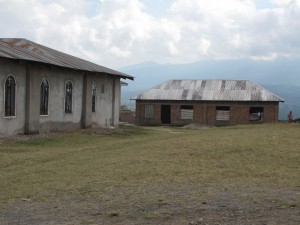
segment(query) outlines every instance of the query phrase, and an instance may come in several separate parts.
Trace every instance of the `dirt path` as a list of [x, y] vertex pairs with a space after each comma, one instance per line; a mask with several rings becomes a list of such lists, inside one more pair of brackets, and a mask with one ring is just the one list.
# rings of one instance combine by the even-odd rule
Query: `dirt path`
[[22, 199], [10, 201], [6, 204], [1, 204], [0, 223], [4, 225], [11, 225], [70, 224], [99, 224], [132, 225], [148, 224], [189, 225], [262, 225], [299, 225], [300, 219], [299, 200], [299, 193], [292, 191], [284, 190], [268, 190], [263, 198], [258, 190], [245, 189], [237, 190], [209, 190], [206, 186], [186, 184], [180, 187], [164, 186], [143, 187], [139, 186], [125, 187], [112, 187], [101, 190], [94, 186], [84, 191], [79, 188], [77, 193], [65, 191], [49, 190], [44, 193], [40, 193], [35, 196], [27, 196]]

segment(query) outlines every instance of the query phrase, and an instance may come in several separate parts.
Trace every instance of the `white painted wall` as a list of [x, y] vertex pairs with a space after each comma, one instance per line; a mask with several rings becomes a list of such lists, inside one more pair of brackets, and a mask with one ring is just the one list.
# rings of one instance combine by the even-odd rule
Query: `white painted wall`
[[[120, 93], [120, 78], [107, 75], [90, 73], [87, 76], [87, 90], [84, 94], [84, 77], [83, 72], [79, 72], [51, 66], [36, 64], [30, 68], [31, 79], [29, 83], [31, 88], [29, 98], [26, 98], [26, 77], [26, 73], [28, 74], [28, 67], [26, 72], [26, 63], [22, 64], [0, 60], [0, 135], [4, 135], [21, 134], [25, 132], [26, 128], [25, 124], [33, 124], [30, 128], [35, 132], [43, 132], [54, 131], [72, 128], [81, 128], [83, 119], [82, 107], [85, 100], [86, 102], [86, 112], [84, 116], [88, 117], [88, 121], [87, 126], [109, 126], [113, 125], [117, 126], [119, 121]], [[17, 85], [16, 90], [16, 117], [10, 118], [4, 118], [4, 88], [5, 78], [10, 74], [15, 76]], [[48, 80], [50, 88], [48, 115], [44, 116], [39, 115], [40, 107], [40, 84], [45, 77]], [[72, 113], [65, 113], [65, 84], [69, 81], [73, 83], [72, 109]], [[92, 107], [91, 103], [92, 95], [92, 82], [95, 82], [97, 86], [96, 99], [96, 112], [92, 114]], [[31, 107], [29, 111], [29, 115], [26, 119], [26, 107]], [[102, 92], [102, 85], [104, 88], [104, 92]]]

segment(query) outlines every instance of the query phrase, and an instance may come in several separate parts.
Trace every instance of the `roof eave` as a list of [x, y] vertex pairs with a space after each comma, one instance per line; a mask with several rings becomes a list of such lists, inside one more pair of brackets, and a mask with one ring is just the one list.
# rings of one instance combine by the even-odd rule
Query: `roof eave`
[[25, 59], [14, 57], [8, 57], [0, 56], [0, 58], [17, 61], [20, 62], [28, 62], [37, 63], [45, 65], [53, 66], [55, 67], [68, 69], [76, 71], [86, 72], [97, 73], [101, 73], [106, 74], [112, 76], [116, 76], [121, 78], [124, 79], [134, 80], [135, 77], [131, 76], [130, 75], [118, 72], [114, 74], [115, 73], [109, 73], [100, 71], [86, 70], [81, 69], [74, 67], [63, 66], [49, 63], [45, 62], [38, 61]]
[[279, 102], [283, 103], [285, 102], [284, 100], [272, 101], [252, 100], [221, 100], [223, 99], [217, 100], [214, 99], [214, 100], [192, 99], [184, 99], [186, 100], [178, 99], [146, 99], [138, 98], [136, 95], [135, 97], [130, 99], [131, 100], [151, 101], [185, 101], [206, 102]]
[[77, 71], [82, 71], [98, 73], [104, 73], [126, 79], [134, 80], [134, 77], [124, 73], [102, 66], [77, 57], [72, 55], [67, 54], [31, 41], [25, 39], [15, 38], [0, 38], [0, 56], [3, 58], [34, 62], [56, 66], [58, 67], [71, 69]]

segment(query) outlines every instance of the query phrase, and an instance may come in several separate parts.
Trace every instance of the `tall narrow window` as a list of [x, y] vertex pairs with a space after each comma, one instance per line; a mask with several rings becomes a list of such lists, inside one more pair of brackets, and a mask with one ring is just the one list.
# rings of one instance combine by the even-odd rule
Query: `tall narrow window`
[[92, 86], [92, 112], [95, 112], [96, 104], [95, 106], [96, 102], [96, 85], [93, 81]]
[[66, 88], [65, 93], [65, 113], [72, 113], [72, 83], [69, 81], [68, 81], [65, 88]]
[[15, 89], [16, 83], [14, 77], [11, 75], [9, 75], [6, 80], [5, 83], [5, 115], [6, 117], [15, 116]]
[[49, 93], [49, 84], [47, 80], [48, 79], [43, 79], [42, 84], [41, 82], [40, 95], [40, 115], [48, 115], [48, 109]]

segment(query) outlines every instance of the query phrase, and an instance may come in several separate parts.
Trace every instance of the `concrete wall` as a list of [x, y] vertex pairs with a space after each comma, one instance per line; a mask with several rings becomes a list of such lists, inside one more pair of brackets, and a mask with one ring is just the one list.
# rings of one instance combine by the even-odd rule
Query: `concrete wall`
[[[83, 73], [70, 71], [64, 69], [54, 68], [50, 69], [46, 67], [42, 67], [37, 72], [34, 77], [39, 85], [36, 85], [33, 92], [39, 94], [40, 90], [40, 84], [43, 79], [47, 79], [49, 83], [49, 98], [48, 115], [44, 116], [45, 115], [39, 116], [40, 132], [53, 131], [62, 130], [60, 129], [81, 128], [82, 103], [83, 83]], [[68, 81], [71, 81], [73, 89], [72, 98], [72, 113], [65, 113], [65, 86]], [[40, 98], [38, 98], [37, 106], [41, 105], [40, 104]]]
[[[183, 102], [177, 101], [145, 101], [138, 100], [136, 103], [136, 123], [140, 125], [162, 125], [161, 118], [161, 105], [171, 105], [171, 125], [186, 125], [191, 123], [195, 123], [220, 126], [223, 125], [250, 124], [255, 122], [249, 121], [249, 113], [250, 107], [264, 107], [264, 112], [263, 117], [261, 122], [273, 122], [278, 121], [278, 109], [279, 103], [275, 102], [197, 102], [193, 101], [189, 102], [187, 101]], [[230, 106], [230, 119], [227, 121], [216, 121], [216, 106]], [[182, 105], [193, 105], [193, 119], [181, 119], [181, 113], [180, 106]], [[145, 107], [148, 103], [154, 105], [154, 117], [149, 119], [144, 117]]]
[[[95, 112], [91, 112], [92, 108], [91, 101], [88, 107], [91, 113], [91, 122], [92, 126], [117, 126], [119, 122], [119, 118], [120, 96], [120, 79], [117, 79], [110, 76], [102, 76], [92, 75], [94, 76], [89, 76], [87, 86], [90, 90], [90, 95], [92, 92], [92, 83], [94, 82], [96, 85], [96, 95]], [[92, 95], [89, 97], [92, 98]]]
[[[52, 66], [36, 63], [20, 62], [0, 59], [0, 135], [5, 135], [20, 134], [24, 133], [28, 134], [77, 128], [84, 128], [92, 126], [117, 126], [119, 121], [120, 93], [120, 78], [98, 73], [80, 72]], [[4, 86], [6, 77], [11, 74], [16, 78], [16, 117], [5, 118], [4, 103]], [[48, 115], [40, 115], [40, 86], [43, 79], [47, 79], [49, 84], [49, 96]], [[72, 113], [65, 113], [65, 86], [68, 81], [71, 81], [73, 86], [72, 101]], [[95, 82], [97, 86], [96, 99], [96, 112], [92, 114], [92, 82]]]
[[[0, 135], [8, 135], [24, 133], [25, 121], [25, 95], [26, 95], [25, 91], [26, 75], [25, 70], [26, 66], [23, 64], [17, 64], [6, 61], [0, 60]], [[16, 81], [16, 117], [5, 117], [5, 100], [4, 93], [5, 81], [8, 75], [13, 75]]]

